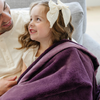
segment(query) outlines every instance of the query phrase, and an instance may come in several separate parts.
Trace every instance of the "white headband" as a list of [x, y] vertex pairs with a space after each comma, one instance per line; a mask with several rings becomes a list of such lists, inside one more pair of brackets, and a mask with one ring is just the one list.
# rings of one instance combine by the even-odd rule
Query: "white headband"
[[50, 9], [47, 14], [47, 18], [50, 23], [50, 27], [51, 29], [53, 25], [57, 19], [59, 14], [59, 10], [63, 11], [62, 12], [63, 17], [65, 25], [66, 28], [70, 20], [71, 13], [67, 6], [64, 4], [59, 0], [58, 1], [57, 3], [59, 4], [57, 4], [51, 0], [49, 2], [49, 7]]

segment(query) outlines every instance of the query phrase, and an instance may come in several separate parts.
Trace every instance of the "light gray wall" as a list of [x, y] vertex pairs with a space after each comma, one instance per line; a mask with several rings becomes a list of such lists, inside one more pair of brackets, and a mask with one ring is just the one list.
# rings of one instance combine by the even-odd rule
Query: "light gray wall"
[[86, 0], [87, 6], [88, 7], [100, 6], [100, 0]]

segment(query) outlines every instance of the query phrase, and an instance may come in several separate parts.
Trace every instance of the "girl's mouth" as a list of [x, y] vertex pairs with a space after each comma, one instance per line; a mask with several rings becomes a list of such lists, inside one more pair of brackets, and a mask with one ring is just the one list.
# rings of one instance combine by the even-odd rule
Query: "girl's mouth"
[[38, 31], [36, 31], [33, 29], [29, 29], [30, 34], [33, 34], [37, 32]]

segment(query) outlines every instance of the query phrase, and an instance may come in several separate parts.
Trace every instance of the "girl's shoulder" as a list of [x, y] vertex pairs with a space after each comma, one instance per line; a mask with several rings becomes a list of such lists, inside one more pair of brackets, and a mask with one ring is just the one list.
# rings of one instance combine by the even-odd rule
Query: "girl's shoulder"
[[33, 47], [32, 45], [30, 48], [25, 50], [24, 55], [32, 53], [30, 54], [35, 55], [36, 55], [37, 52], [39, 48], [39, 46]]
[[36, 48], [31, 47], [30, 48], [26, 50], [23, 54], [22, 58], [24, 63], [25, 63], [27, 67], [30, 65], [32, 65], [30, 64], [36, 60], [35, 56], [37, 52], [39, 47], [34, 47]]

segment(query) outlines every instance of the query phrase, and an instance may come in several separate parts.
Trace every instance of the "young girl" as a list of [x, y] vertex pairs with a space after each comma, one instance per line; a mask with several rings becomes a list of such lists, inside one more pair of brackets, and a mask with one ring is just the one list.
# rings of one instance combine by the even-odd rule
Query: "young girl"
[[[0, 100], [95, 100], [96, 81], [95, 79], [94, 70], [96, 70], [98, 66], [98, 63], [95, 57], [91, 54], [83, 47], [77, 44], [70, 41], [73, 30], [73, 26], [71, 24], [71, 17], [70, 10], [63, 3], [58, 0], [58, 4], [56, 4], [52, 1], [50, 0], [48, 4], [48, 2], [42, 2], [34, 3], [31, 8], [30, 11], [30, 21], [28, 25], [27, 26], [27, 32], [21, 36], [20, 37], [20, 43], [22, 43], [22, 45], [21, 49], [26, 48], [27, 50], [31, 47], [33, 47], [34, 51], [34, 61], [21, 76], [18, 81], [18, 84], [8, 91], [4, 95], [0, 97]], [[23, 69], [27, 69], [25, 67], [25, 65]]]
[[[26, 48], [28, 50], [26, 51], [24, 56], [28, 55], [29, 53], [32, 54], [32, 59], [29, 61], [35, 61], [36, 59], [37, 58], [48, 48], [55, 43], [59, 41], [64, 39], [68, 39], [71, 40], [71, 36], [73, 32], [74, 29], [71, 23], [71, 16], [70, 11], [67, 6], [63, 4], [59, 1], [59, 6], [61, 3], [64, 8], [65, 6], [65, 11], [64, 11], [62, 15], [61, 9], [60, 11], [59, 8], [60, 10], [60, 5], [57, 9], [59, 10], [56, 12], [56, 8], [54, 13], [54, 8], [52, 6], [52, 2], [54, 5], [54, 2], [50, 1], [51, 3], [50, 2], [48, 7], [48, 3], [47, 2], [43, 3], [41, 1], [39, 5], [39, 2], [35, 3], [32, 4], [30, 11], [30, 21], [26, 26], [26, 34], [24, 34], [19, 37], [19, 41], [22, 45], [22, 47], [20, 49]], [[26, 63], [23, 63], [23, 67], [22, 72], [23, 73], [27, 68], [25, 64]], [[49, 7], [50, 5], [51, 6], [51, 10], [49, 13], [48, 10], [49, 12]], [[64, 21], [63, 17], [65, 18], [65, 22]], [[35, 48], [33, 49], [28, 49], [30, 48]], [[65, 24], [66, 24], [67, 27], [65, 27]], [[63, 15], [65, 13], [67, 14]], [[53, 15], [52, 13], [53, 10]], [[47, 18], [48, 16], [48, 20]], [[48, 15], [47, 13], [48, 12]]]

